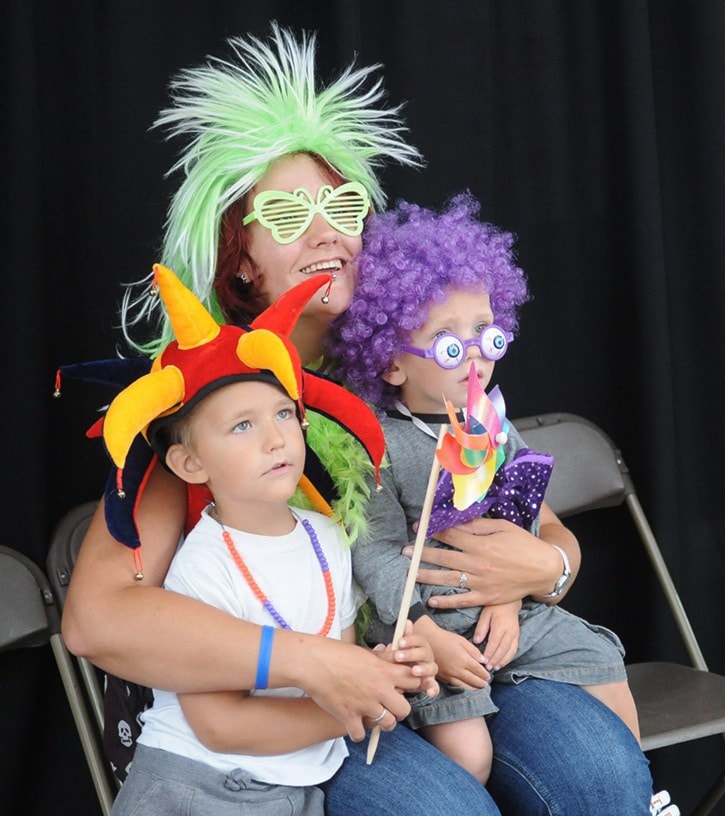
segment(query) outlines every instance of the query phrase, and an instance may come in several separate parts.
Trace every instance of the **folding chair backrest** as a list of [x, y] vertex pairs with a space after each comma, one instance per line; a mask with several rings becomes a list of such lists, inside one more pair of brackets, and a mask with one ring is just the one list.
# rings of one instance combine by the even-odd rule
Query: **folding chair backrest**
[[561, 518], [592, 509], [616, 506], [622, 503], [632, 488], [622, 459], [611, 440], [595, 425], [578, 416], [570, 414], [548, 414], [540, 417], [532, 417], [513, 421], [528, 446], [537, 451], [549, 453], [555, 457], [554, 470], [546, 495], [547, 503]]
[[546, 496], [547, 504], [562, 518], [589, 510], [625, 504], [630, 514], [647, 553], [694, 666], [701, 670], [707, 670], [707, 666], [657, 542], [640, 503], [621, 453], [612, 441], [598, 426], [576, 415], [562, 413], [530, 417], [513, 421], [530, 448], [554, 455], [554, 470]]
[[52, 587], [61, 609], [64, 605], [71, 574], [76, 561], [81, 544], [97, 506], [97, 502], [87, 502], [72, 509], [61, 519], [54, 531], [47, 557], [46, 564], [48, 574]]
[[20, 553], [0, 545], [0, 651], [45, 645], [49, 643], [52, 632], [58, 630], [58, 614], [54, 605], [53, 596], [47, 581], [41, 570], [29, 559]]

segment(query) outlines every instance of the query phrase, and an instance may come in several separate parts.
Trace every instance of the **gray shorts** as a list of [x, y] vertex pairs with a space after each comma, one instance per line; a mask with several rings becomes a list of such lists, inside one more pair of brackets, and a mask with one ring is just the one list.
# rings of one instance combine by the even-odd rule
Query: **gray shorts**
[[318, 787], [295, 787], [268, 784], [252, 780], [249, 773], [240, 769], [228, 773], [220, 772], [205, 764], [162, 750], [139, 744], [136, 748], [130, 772], [113, 806], [112, 816], [303, 816], [323, 816], [324, 795]]
[[[624, 649], [617, 635], [605, 627], [593, 625], [559, 607], [525, 600], [519, 614], [520, 631], [519, 648], [514, 659], [495, 674], [491, 682], [518, 683], [533, 677], [581, 686], [605, 684], [627, 680], [624, 665]], [[442, 686], [440, 695], [434, 699], [422, 694], [413, 695], [410, 699], [412, 710], [406, 722], [412, 728], [455, 721], [493, 714], [498, 710], [492, 701], [489, 689], [469, 690], [456, 687]]]

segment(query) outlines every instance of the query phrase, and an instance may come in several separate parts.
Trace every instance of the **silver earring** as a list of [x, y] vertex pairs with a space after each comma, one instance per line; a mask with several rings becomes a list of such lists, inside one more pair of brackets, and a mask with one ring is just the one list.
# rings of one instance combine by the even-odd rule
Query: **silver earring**
[[336, 274], [332, 273], [330, 281], [321, 299], [321, 302], [326, 305], [330, 302], [330, 293], [332, 284], [336, 279]]
[[241, 283], [246, 284], [250, 283], [249, 282], [249, 278], [245, 273], [241, 273], [237, 275], [237, 277]]

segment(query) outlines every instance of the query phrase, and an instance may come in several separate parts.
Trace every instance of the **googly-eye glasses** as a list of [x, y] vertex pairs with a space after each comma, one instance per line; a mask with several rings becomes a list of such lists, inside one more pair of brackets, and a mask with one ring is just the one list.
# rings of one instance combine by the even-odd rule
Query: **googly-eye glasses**
[[400, 350], [425, 358], [431, 358], [441, 367], [445, 369], [454, 369], [462, 365], [466, 356], [466, 350], [471, 346], [478, 346], [484, 358], [493, 361], [498, 361], [505, 355], [509, 344], [514, 338], [513, 334], [504, 330], [496, 324], [485, 327], [479, 336], [465, 340], [452, 333], [446, 333], [437, 338], [431, 347], [427, 349], [422, 349], [408, 345], [401, 345]]
[[261, 192], [254, 197], [252, 211], [242, 219], [245, 226], [255, 220], [270, 231], [274, 240], [281, 244], [293, 243], [307, 230], [316, 214], [320, 214], [333, 229], [349, 237], [360, 235], [363, 229], [363, 222], [370, 209], [370, 200], [367, 190], [359, 182], [347, 182], [335, 188], [326, 184], [318, 190], [316, 202], [308, 189], [298, 188], [291, 193], [271, 190]]

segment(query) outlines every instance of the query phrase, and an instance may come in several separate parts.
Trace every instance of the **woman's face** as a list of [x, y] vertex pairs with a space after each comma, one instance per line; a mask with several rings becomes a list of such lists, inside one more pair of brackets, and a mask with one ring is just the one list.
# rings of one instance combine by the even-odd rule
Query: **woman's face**
[[[275, 301], [280, 295], [310, 276], [323, 273], [332, 274], [336, 277], [329, 292], [329, 303], [322, 303], [324, 288], [310, 300], [304, 311], [305, 317], [318, 319], [327, 325], [350, 305], [355, 281], [355, 271], [352, 262], [362, 249], [362, 236], [349, 237], [337, 231], [327, 223], [321, 215], [316, 214], [306, 232], [290, 244], [280, 244], [273, 237], [271, 232], [255, 220], [248, 225], [248, 251], [254, 265], [267, 306]], [[245, 216], [252, 210], [255, 195], [266, 190], [292, 192], [297, 188], [307, 188], [315, 201], [320, 187], [330, 184], [330, 180], [310, 154], [299, 153], [284, 157], [276, 161], [249, 194]]]

